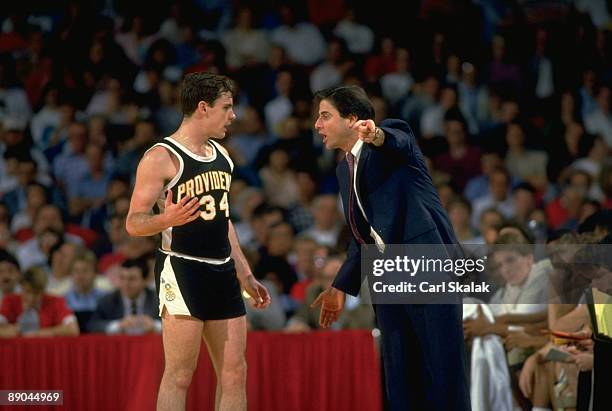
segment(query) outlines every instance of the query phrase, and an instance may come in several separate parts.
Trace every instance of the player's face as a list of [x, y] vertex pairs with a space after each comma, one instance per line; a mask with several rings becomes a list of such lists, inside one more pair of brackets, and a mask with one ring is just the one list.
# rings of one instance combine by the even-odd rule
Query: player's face
[[216, 99], [213, 105], [208, 107], [207, 111], [208, 117], [207, 116], [211, 137], [216, 138], [221, 138], [225, 137], [228, 128], [231, 123], [236, 117], [235, 113], [233, 111], [233, 99], [231, 93], [224, 93]]
[[318, 117], [315, 123], [315, 127], [322, 138], [324, 145], [329, 149], [342, 148], [350, 134], [352, 121], [349, 119], [341, 117], [341, 116], [337, 109], [331, 103], [326, 100], [322, 100], [319, 105]]

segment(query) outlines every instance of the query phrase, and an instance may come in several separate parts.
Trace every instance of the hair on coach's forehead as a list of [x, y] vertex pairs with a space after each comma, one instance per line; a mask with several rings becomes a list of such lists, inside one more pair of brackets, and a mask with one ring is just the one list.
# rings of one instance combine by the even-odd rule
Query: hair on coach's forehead
[[335, 107], [344, 119], [351, 115], [355, 115], [359, 120], [374, 119], [375, 114], [374, 109], [366, 93], [361, 87], [352, 85], [350, 86], [343, 86], [327, 88], [316, 93], [314, 99], [317, 105], [323, 100], [327, 101]]
[[213, 107], [215, 101], [224, 93], [234, 94], [235, 90], [235, 85], [232, 79], [225, 76], [206, 72], [194, 72], [186, 75], [183, 80], [181, 88], [181, 107], [183, 115], [188, 116], [194, 113], [200, 101], [204, 101]]

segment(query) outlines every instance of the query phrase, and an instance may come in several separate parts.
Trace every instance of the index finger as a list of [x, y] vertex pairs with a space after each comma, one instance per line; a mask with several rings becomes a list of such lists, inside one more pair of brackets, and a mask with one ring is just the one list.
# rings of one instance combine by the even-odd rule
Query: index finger
[[361, 126], [366, 123], [366, 120], [358, 120], [353, 124], [352, 128], [356, 129], [360, 127]]

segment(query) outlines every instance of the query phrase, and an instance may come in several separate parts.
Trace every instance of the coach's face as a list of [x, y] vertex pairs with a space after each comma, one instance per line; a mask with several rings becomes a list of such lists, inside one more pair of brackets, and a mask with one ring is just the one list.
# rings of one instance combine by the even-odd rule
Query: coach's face
[[326, 148], [331, 149], [341, 148], [345, 151], [349, 151], [352, 146], [351, 142], [351, 138], [356, 132], [351, 128], [356, 119], [351, 116], [344, 119], [334, 105], [327, 100], [322, 100], [319, 104], [318, 117], [315, 123], [315, 128], [321, 136], [324, 144]]

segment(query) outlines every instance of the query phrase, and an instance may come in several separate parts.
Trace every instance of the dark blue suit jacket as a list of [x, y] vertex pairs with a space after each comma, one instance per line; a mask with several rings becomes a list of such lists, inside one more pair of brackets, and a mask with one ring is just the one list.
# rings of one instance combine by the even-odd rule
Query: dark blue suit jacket
[[[385, 133], [385, 142], [380, 148], [370, 144], [364, 144], [357, 164], [358, 195], [369, 223], [386, 244], [453, 244], [457, 242], [449, 219], [440, 202], [437, 191], [433, 185], [421, 152], [417, 145], [416, 140], [408, 124], [401, 120], [389, 119], [381, 122], [380, 127]], [[353, 239], [349, 247], [347, 259], [339, 271], [332, 286], [352, 295], [358, 295], [361, 283], [360, 263], [361, 259], [359, 244]], [[349, 175], [347, 161], [343, 160], [336, 168], [345, 215], [348, 216]]]
[[[421, 304], [377, 304], [375, 308], [377, 323], [382, 332], [382, 347], [387, 399], [390, 410], [468, 411], [470, 407], [461, 317], [461, 305]], [[369, 224], [386, 244], [457, 244], [451, 224], [433, 185], [420, 150], [407, 122], [389, 119], [382, 122], [379, 127], [385, 132], [385, 142], [379, 147], [364, 143], [357, 165], [358, 195]], [[349, 247], [347, 258], [334, 280], [333, 286], [352, 295], [358, 295], [361, 284], [361, 248], [354, 238]], [[348, 213], [349, 176], [348, 165], [345, 159], [338, 166], [337, 173], [346, 217]], [[370, 230], [362, 218], [360, 232]], [[361, 213], [356, 205], [353, 213]]]

